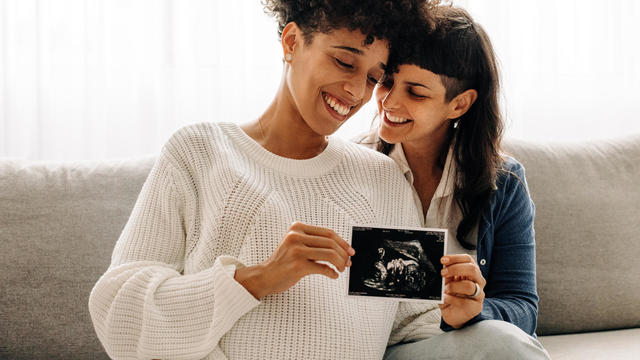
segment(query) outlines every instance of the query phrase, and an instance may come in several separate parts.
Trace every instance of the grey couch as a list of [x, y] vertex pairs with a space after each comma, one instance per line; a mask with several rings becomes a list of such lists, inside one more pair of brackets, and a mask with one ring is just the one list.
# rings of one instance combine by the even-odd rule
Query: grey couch
[[[640, 359], [640, 135], [628, 138], [575, 145], [510, 142], [506, 149], [524, 164], [531, 192], [537, 208], [536, 224], [538, 286], [540, 298], [538, 335], [554, 359]], [[154, 160], [150, 157], [131, 160], [73, 164], [36, 163], [5, 159], [0, 161], [0, 359], [107, 359], [95, 335], [87, 309], [88, 295], [95, 282], [108, 266], [112, 249]]]

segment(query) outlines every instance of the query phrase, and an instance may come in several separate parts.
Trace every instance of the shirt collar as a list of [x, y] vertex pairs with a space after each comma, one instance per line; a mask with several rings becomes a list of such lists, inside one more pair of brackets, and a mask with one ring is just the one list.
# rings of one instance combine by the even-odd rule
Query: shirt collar
[[[442, 176], [438, 186], [434, 194], [434, 198], [439, 198], [448, 196], [453, 194], [455, 184], [456, 172], [455, 162], [453, 160], [453, 146], [450, 146], [448, 151]], [[393, 148], [388, 156], [394, 160], [409, 183], [413, 186], [414, 181], [414, 177], [405, 155], [403, 148], [401, 143], [397, 143]]]

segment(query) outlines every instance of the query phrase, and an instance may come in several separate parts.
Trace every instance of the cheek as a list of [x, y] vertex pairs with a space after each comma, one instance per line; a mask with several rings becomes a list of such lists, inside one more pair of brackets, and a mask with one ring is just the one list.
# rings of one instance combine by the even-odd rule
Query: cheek
[[374, 91], [376, 99], [376, 101], [380, 103], [386, 94], [387, 93], [386, 89], [380, 86], [376, 86]]
[[[362, 104], [368, 103], [371, 98], [375, 88], [369, 85], [368, 84], [367, 88], [363, 97]], [[377, 98], [376, 99], [377, 101]]]
[[383, 109], [382, 99], [376, 99], [377, 109], [380, 115], [381, 113], [382, 115]]
[[294, 74], [293, 83], [295, 88], [293, 89], [294, 95], [299, 106], [305, 108], [315, 101], [316, 96], [318, 92], [318, 85], [316, 76], [306, 71], [300, 71]]
[[374, 92], [378, 110], [382, 111], [382, 102], [384, 98], [388, 92], [387, 90], [377, 85], [374, 91]]

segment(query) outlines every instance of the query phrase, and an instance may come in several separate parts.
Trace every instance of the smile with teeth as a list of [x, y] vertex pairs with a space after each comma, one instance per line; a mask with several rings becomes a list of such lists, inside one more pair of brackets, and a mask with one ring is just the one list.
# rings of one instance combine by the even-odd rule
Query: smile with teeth
[[325, 93], [323, 97], [326, 103], [334, 110], [339, 114], [343, 116], [347, 115], [350, 111], [351, 107], [342, 104], [340, 101], [333, 97]]
[[385, 111], [385, 115], [388, 120], [393, 123], [400, 124], [405, 123], [410, 121], [410, 120], [406, 118], [393, 116], [386, 112]]

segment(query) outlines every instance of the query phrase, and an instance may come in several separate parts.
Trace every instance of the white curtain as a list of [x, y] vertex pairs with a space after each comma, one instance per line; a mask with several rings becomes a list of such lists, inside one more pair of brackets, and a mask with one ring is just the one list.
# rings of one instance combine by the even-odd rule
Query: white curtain
[[[269, 104], [279, 84], [282, 64], [275, 22], [264, 14], [259, 0], [0, 0], [0, 156], [48, 160], [94, 159], [155, 154], [175, 130], [187, 124], [205, 121], [246, 122], [256, 117]], [[633, 110], [640, 101], [640, 33], [636, 22], [640, 15], [640, 4], [635, 0], [598, 1], [560, 0], [552, 2], [501, 0], [482, 1], [469, 0], [455, 2], [466, 7], [488, 31], [501, 62], [504, 88], [504, 107], [509, 127], [507, 136], [537, 140], [579, 140], [618, 136], [631, 132], [640, 132], [640, 118]], [[338, 132], [347, 138], [368, 129], [375, 107], [370, 103]]]
[[636, 0], [612, 0], [608, 1], [584, 0], [531, 1], [527, 0], [493, 0], [489, 1], [468, 0], [456, 2], [467, 8], [477, 21], [484, 26], [492, 40], [501, 64], [503, 83], [503, 96], [509, 136], [537, 141], [579, 141], [622, 136], [629, 133], [640, 133], [640, 115], [637, 110], [640, 99], [640, 2]]

